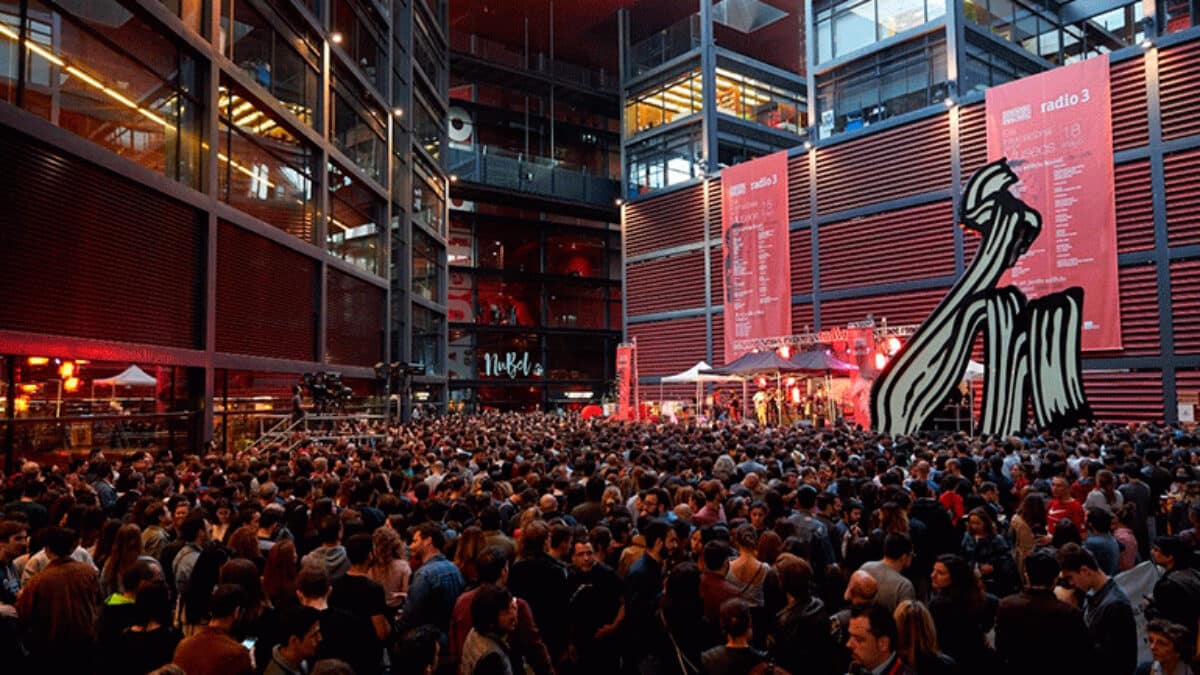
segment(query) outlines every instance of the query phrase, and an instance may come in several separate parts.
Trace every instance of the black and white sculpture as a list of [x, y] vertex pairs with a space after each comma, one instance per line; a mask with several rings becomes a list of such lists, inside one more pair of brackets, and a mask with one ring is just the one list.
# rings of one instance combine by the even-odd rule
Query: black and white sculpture
[[1042, 216], [1007, 190], [1019, 180], [1003, 158], [981, 168], [967, 183], [959, 213], [960, 223], [983, 236], [976, 257], [944, 299], [885, 368], [871, 389], [872, 419], [877, 430], [894, 434], [907, 434], [918, 430], [958, 385], [969, 361], [975, 338], [982, 329], [984, 337], [985, 376], [979, 432], [986, 434], [1009, 434], [1021, 430], [1026, 421], [1027, 403], [1031, 398], [1034, 418], [1041, 427], [1060, 428], [1091, 417], [1081, 379], [1081, 332], [1083, 289], [1074, 287], [1030, 301], [1014, 286], [997, 287], [1001, 277], [1035, 241], [1042, 227]]

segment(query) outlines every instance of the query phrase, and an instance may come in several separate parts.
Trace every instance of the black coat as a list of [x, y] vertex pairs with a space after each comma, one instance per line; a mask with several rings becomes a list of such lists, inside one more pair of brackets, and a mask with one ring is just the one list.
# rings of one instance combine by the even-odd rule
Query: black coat
[[996, 617], [995, 642], [1000, 671], [1025, 675], [1061, 675], [1081, 669], [1079, 655], [1090, 653], [1091, 647], [1082, 611], [1057, 599], [1052, 591], [1035, 589], [1008, 596], [1000, 602]]

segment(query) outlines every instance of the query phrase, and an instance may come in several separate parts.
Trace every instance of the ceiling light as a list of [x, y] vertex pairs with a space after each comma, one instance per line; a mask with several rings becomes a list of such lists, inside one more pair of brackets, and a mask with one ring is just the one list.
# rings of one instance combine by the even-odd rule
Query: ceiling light
[[335, 31], [330, 34], [330, 41], [334, 44], [340, 44], [344, 41], [343, 33]]

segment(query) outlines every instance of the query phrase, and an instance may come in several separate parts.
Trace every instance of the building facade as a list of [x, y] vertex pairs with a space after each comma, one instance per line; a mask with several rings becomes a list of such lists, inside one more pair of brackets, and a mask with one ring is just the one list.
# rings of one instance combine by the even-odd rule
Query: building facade
[[[322, 406], [345, 402], [362, 407], [383, 393], [374, 365], [397, 360], [422, 364], [413, 386], [430, 400], [445, 400], [444, 352], [429, 335], [444, 335], [445, 293], [446, 176], [437, 149], [445, 139], [416, 126], [428, 119], [412, 113], [417, 100], [443, 101], [447, 83], [446, 3], [439, 0], [175, 0], [97, 0], [93, 2], [12, 2], [0, 5], [0, 155], [10, 170], [3, 189], [11, 210], [0, 249], [0, 380], [3, 384], [3, 444], [18, 452], [152, 444], [196, 447], [210, 438], [221, 446], [258, 433], [267, 414], [289, 414], [294, 387], [305, 373], [338, 373]], [[444, 129], [445, 106], [427, 113]], [[149, 377], [128, 376], [132, 364]]]
[[[917, 5], [892, 35], [886, 35], [877, 13], [896, 3], [855, 3], [854, 12], [875, 12], [870, 44], [842, 56], [838, 46], [839, 14], [833, 11], [833, 62], [823, 63], [819, 3], [808, 24], [818, 40], [808, 46], [816, 126], [833, 109], [833, 122], [811, 146], [788, 151], [792, 321], [794, 332], [840, 327], [872, 317], [894, 324], [919, 324], [940, 301], [974, 255], [979, 240], [956, 225], [955, 218], [963, 183], [987, 158], [981, 60], [960, 37], [969, 33], [1005, 55], [1030, 61], [1029, 43], [1019, 44], [998, 28], [1018, 25], [1018, 4], [1005, 4], [1008, 19], [982, 33], [978, 4], [949, 3], [946, 15], [902, 32], [899, 27], [916, 21]], [[1193, 401], [1200, 387], [1200, 335], [1197, 324], [1200, 253], [1196, 166], [1200, 166], [1200, 115], [1193, 95], [1200, 83], [1200, 28], [1186, 3], [1162, 3], [1146, 12], [1119, 3], [1065, 3], [1057, 28], [1036, 31], [1061, 36], [1058, 52], [1038, 57], [1037, 70], [1100, 52], [1110, 57], [1122, 349], [1084, 354], [1084, 381], [1098, 418], [1108, 421], [1176, 420], [1178, 402]], [[643, 384], [650, 385], [703, 359], [719, 363], [724, 352], [720, 234], [720, 175], [682, 184], [624, 205], [623, 214], [626, 254], [626, 338], [637, 338]], [[920, 105], [905, 110], [884, 89], [902, 78], [877, 68], [870, 82], [875, 98], [856, 99], [821, 96], [820, 87], [871, 60], [882, 65], [886, 51], [932, 42], [956, 42], [943, 61], [949, 83], [962, 82], [940, 99], [928, 88]], [[1022, 74], [1006, 67], [987, 70], [989, 86]], [[922, 68], [942, 68], [937, 60], [913, 59]], [[886, 105], [875, 117], [850, 112]], [[1117, 20], [1144, 30], [1117, 31]], [[932, 69], [914, 81], [935, 82]], [[668, 395], [690, 396], [690, 390], [667, 390]]]
[[586, 8], [568, 6], [556, 15], [554, 3], [525, 15], [515, 3], [508, 14], [493, 14], [469, 1], [452, 6], [449, 170], [452, 176], [449, 238], [448, 361], [450, 396], [455, 409], [570, 410], [601, 401], [610, 390], [621, 327], [620, 248], [618, 217], [620, 139], [617, 77], [603, 62], [571, 55], [569, 32], [578, 38]]

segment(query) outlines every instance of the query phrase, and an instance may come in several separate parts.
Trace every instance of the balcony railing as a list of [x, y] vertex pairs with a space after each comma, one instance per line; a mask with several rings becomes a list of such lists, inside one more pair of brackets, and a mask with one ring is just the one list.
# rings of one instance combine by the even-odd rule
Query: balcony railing
[[595, 70], [556, 60], [551, 60], [547, 54], [537, 51], [526, 55], [518, 49], [476, 35], [460, 33], [451, 31], [451, 52], [469, 55], [477, 59], [515, 70], [524, 70], [550, 78], [556, 82], [616, 94], [619, 83], [615, 73], [608, 73], [603, 69]]
[[496, 187], [568, 200], [585, 202], [600, 205], [611, 205], [619, 194], [619, 182], [604, 176], [596, 175], [583, 168], [573, 167], [545, 158], [531, 157], [488, 146], [478, 146], [473, 150], [450, 148], [450, 173], [460, 180], [474, 182]]

